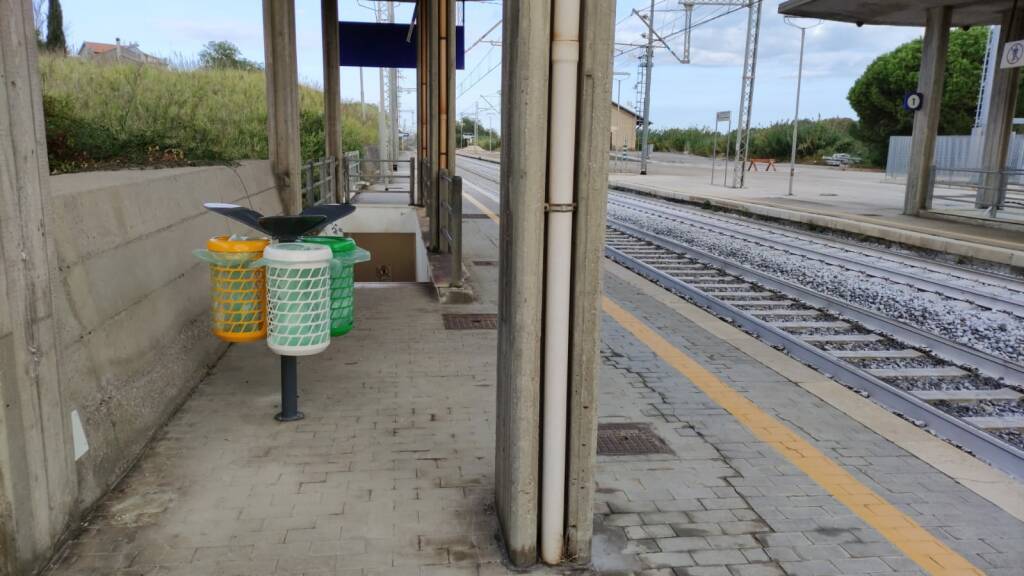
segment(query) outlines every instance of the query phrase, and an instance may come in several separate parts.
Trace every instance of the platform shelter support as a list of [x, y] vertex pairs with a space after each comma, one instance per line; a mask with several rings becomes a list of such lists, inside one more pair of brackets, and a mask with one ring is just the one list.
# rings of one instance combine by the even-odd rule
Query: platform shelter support
[[927, 9], [926, 24], [917, 90], [924, 96], [922, 106], [914, 115], [910, 160], [906, 185], [904, 214], [915, 216], [927, 207], [931, 186], [931, 174], [941, 110], [941, 104], [947, 56], [952, 10], [951, 6], [939, 6]]
[[429, 161], [430, 172], [422, 175], [430, 184], [424, 192], [432, 194], [431, 198], [424, 199], [430, 224], [429, 231], [430, 250], [440, 250], [440, 202], [437, 196], [438, 187], [438, 175], [443, 168], [451, 175], [455, 174], [455, 121], [456, 7], [455, 0], [441, 0], [435, 1], [419, 0], [417, 11], [421, 43], [419, 47], [421, 63], [426, 63], [419, 72], [421, 92], [425, 95], [425, 101], [421, 102], [421, 127], [425, 128], [426, 139], [421, 145], [423, 157]]
[[299, 103], [294, 0], [263, 0], [263, 18], [268, 117], [267, 122], [270, 161], [285, 214], [298, 214], [302, 208], [300, 135], [299, 128]]
[[325, 155], [336, 159], [332, 169], [331, 189], [325, 192], [332, 201], [337, 202], [341, 197], [341, 179], [343, 152], [341, 125], [340, 66], [338, 0], [321, 0], [322, 41], [324, 78], [324, 91]]
[[61, 391], [51, 278], [57, 274], [55, 245], [47, 231], [51, 197], [36, 38], [31, 1], [25, 0], [0, 0], [0, 197], [0, 361], [0, 575], [32, 574], [41, 567], [74, 519], [77, 481], [71, 435], [71, 416]]
[[999, 202], [1004, 183], [999, 173], [1006, 165], [1012, 131], [1012, 123], [1015, 115], [1021, 68], [1003, 68], [999, 65], [1006, 42], [1021, 38], [1024, 33], [1024, 15], [1019, 14], [1014, 18], [1011, 11], [1007, 11], [1003, 16], [1000, 28], [999, 49], [993, 56], [996, 60], [989, 107], [985, 125], [981, 168], [986, 172], [985, 183], [976, 199], [976, 207], [987, 208]]
[[575, 132], [572, 206], [546, 206], [549, 178], [551, 82], [552, 50], [552, 5], [555, 0], [539, 0], [535, 2], [505, 2], [503, 21], [502, 133], [508, 135], [502, 145], [500, 272], [496, 471], [496, 502], [503, 535], [512, 563], [521, 567], [537, 563], [539, 527], [542, 520], [540, 471], [543, 458], [541, 404], [544, 386], [560, 384], [543, 382], [544, 362], [542, 347], [545, 317], [546, 210], [572, 210], [569, 347], [567, 384], [565, 508], [556, 512], [564, 517], [563, 562], [589, 563], [592, 531], [593, 476], [596, 444], [596, 393], [598, 358], [600, 275], [604, 228], [607, 163], [606, 137], [610, 128], [610, 108], [601, 104], [611, 99], [611, 60], [614, 25], [614, 2], [581, 2], [577, 96], [570, 107], [575, 114]]

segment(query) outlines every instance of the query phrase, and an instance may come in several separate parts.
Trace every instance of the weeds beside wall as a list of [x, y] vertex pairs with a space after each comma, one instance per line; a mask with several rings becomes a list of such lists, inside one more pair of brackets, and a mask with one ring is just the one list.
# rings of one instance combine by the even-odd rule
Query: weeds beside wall
[[[43, 86], [48, 150], [51, 172], [60, 173], [134, 166], [176, 166], [224, 163], [245, 159], [268, 158], [265, 85], [263, 72], [229, 69], [183, 69], [98, 62], [54, 55], [40, 55], [40, 69]], [[300, 129], [303, 160], [319, 157], [324, 154], [323, 93], [312, 87], [300, 86]], [[377, 141], [376, 106], [370, 106], [363, 121], [359, 104], [345, 103], [341, 107], [344, 150], [358, 150]]]

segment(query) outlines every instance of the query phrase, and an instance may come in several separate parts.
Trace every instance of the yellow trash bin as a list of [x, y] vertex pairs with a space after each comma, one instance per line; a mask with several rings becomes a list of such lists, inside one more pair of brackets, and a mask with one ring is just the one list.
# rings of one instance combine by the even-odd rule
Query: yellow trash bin
[[267, 336], [267, 314], [265, 269], [261, 266], [254, 267], [250, 265], [262, 257], [262, 253], [269, 243], [268, 239], [233, 239], [227, 236], [218, 236], [207, 241], [207, 249], [196, 251], [196, 256], [210, 264], [212, 291], [212, 323], [213, 333], [222, 340], [239, 343], [261, 340]]

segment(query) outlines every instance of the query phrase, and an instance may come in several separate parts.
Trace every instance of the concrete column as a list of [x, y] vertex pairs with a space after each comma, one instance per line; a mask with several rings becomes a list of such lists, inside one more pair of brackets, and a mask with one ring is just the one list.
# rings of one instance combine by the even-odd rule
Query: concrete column
[[500, 272], [495, 475], [497, 511], [511, 562], [520, 568], [537, 562], [540, 437], [541, 347], [542, 325], [547, 146], [550, 51], [551, 0], [538, 0], [531, 2], [505, 2], [503, 13], [502, 90], [502, 142]]
[[430, 249], [435, 251], [439, 249], [440, 243], [438, 181], [437, 177], [441, 164], [440, 145], [441, 141], [440, 134], [441, 125], [438, 111], [441, 99], [440, 54], [440, 41], [439, 24], [442, 10], [440, 1], [428, 1], [423, 31], [426, 35], [427, 81], [427, 96], [426, 119], [428, 136], [426, 144], [426, 156], [430, 162], [431, 172], [424, 176], [429, 180], [431, 197], [428, 203], [429, 235]]
[[[1002, 50], [1007, 41], [1020, 38], [1024, 32], [1024, 17], [1013, 18], [1009, 10], [1004, 15], [1001, 23], [998, 50], [994, 55], [994, 74], [991, 90], [991, 97], [985, 124], [981, 163], [982, 170], [994, 172], [1005, 169], [1012, 130], [1012, 122], [1015, 114], [1020, 78], [1020, 68], [1003, 69], [999, 65], [1002, 58]], [[998, 202], [1002, 182], [997, 173], [983, 178], [984, 186], [976, 199], [976, 207], [986, 208]]]
[[441, 89], [440, 93], [441, 99], [438, 106], [438, 110], [440, 117], [440, 144], [441, 163], [453, 176], [456, 170], [455, 153], [456, 148], [455, 135], [456, 66], [456, 0], [444, 0], [441, 4], [443, 19], [439, 24], [440, 42], [440, 54], [443, 61], [439, 63], [439, 68]]
[[[502, 133], [506, 135], [502, 148], [499, 324], [496, 472], [496, 497], [498, 513], [512, 562], [519, 567], [537, 561], [541, 419], [543, 313], [544, 309], [545, 204], [548, 181], [547, 167], [550, 96], [551, 0], [505, 3], [503, 25]], [[567, 477], [565, 508], [565, 557], [568, 562], [586, 564], [590, 558], [596, 441], [596, 407], [602, 259], [607, 181], [607, 135], [610, 131], [611, 59], [614, 34], [614, 2], [582, 2], [576, 122], [569, 370]]]
[[268, 117], [269, 156], [285, 214], [298, 214], [302, 209], [301, 186], [301, 164], [299, 122], [299, 105], [294, 0], [263, 0], [263, 17]]
[[615, 9], [614, 2], [583, 2], [581, 29], [575, 183], [576, 207], [574, 226], [570, 379], [566, 516], [566, 556], [581, 564], [589, 564], [593, 523], [594, 472], [596, 455], [597, 411], [597, 388], [599, 379], [600, 301], [607, 198], [608, 154], [605, 138], [610, 132], [611, 118], [610, 108], [606, 104], [611, 98], [613, 71], [610, 56], [613, 52]]
[[[341, 119], [340, 76], [340, 63], [338, 17], [338, 0], [321, 0], [323, 59], [324, 63], [325, 155], [337, 158], [339, 165], [343, 158]], [[331, 189], [332, 198], [336, 201], [341, 197], [339, 177], [343, 170], [337, 169], [334, 174], [333, 185]]]
[[0, 259], [0, 484], [0, 575], [31, 574], [44, 563], [73, 517], [77, 486], [70, 432], [70, 416], [62, 398], [51, 287], [57, 273], [55, 247], [48, 234], [51, 199], [40, 81], [31, 3], [26, 0], [0, 0]]
[[923, 94], [923, 105], [915, 114], [906, 189], [904, 214], [916, 215], [926, 207], [931, 184], [930, 179], [941, 109], [944, 75], [946, 65], [952, 8], [948, 5], [928, 9], [922, 56], [917, 90]]

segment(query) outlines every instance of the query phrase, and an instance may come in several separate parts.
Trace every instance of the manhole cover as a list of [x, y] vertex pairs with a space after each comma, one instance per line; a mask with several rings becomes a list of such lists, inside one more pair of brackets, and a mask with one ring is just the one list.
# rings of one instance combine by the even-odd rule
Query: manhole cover
[[463, 219], [487, 219], [490, 217], [486, 214], [478, 213], [463, 213], [462, 216]]
[[497, 260], [475, 260], [472, 265], [479, 266], [497, 266]]
[[497, 318], [496, 314], [443, 314], [444, 325], [446, 330], [492, 330], [497, 328]]
[[653, 432], [648, 424], [638, 423], [607, 423], [598, 425], [597, 455], [616, 456], [657, 454], [674, 454], [663, 440]]

